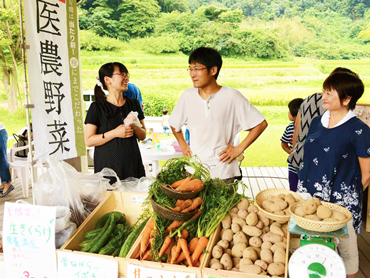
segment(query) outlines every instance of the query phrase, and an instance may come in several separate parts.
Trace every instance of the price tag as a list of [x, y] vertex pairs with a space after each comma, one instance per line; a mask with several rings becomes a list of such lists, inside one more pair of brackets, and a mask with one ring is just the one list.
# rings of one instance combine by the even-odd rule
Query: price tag
[[127, 278], [196, 278], [196, 274], [195, 273], [185, 272], [181, 272], [169, 271], [158, 269], [148, 268], [128, 263], [127, 266]]
[[57, 278], [55, 245], [55, 225], [56, 211], [55, 207], [51, 207], [31, 205], [19, 204], [6, 202], [4, 208], [3, 235], [3, 242], [5, 269], [5, 278]]
[[78, 254], [72, 253], [74, 252], [57, 251], [58, 257], [58, 277], [61, 278], [71, 277], [78, 278], [118, 278], [118, 262], [114, 260], [105, 259], [86, 255]]

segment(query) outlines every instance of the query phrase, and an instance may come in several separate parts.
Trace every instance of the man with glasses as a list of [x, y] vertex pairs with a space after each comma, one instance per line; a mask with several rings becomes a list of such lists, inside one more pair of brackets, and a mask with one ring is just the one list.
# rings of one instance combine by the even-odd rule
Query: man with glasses
[[[204, 164], [209, 166], [212, 178], [218, 177], [232, 183], [236, 176], [240, 176], [240, 171], [236, 158], [243, 153], [245, 149], [251, 145], [267, 127], [267, 122], [258, 110], [238, 91], [230, 87], [222, 86], [217, 83], [217, 79], [222, 65], [222, 59], [220, 54], [212, 48], [200, 47], [192, 52], [189, 58], [189, 71], [194, 87], [184, 91], [172, 113], [169, 121], [172, 130], [180, 146], [184, 156], [189, 156], [195, 154], [199, 157]], [[250, 134], [238, 145], [233, 147], [234, 137], [242, 130], [248, 130]], [[187, 145], [181, 130], [182, 125], [186, 125], [190, 132], [190, 136], [191, 146]]]

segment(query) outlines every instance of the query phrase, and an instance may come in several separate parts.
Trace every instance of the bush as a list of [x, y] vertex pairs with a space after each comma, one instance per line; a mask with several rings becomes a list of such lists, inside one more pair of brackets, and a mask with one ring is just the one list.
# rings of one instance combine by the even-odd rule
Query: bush
[[164, 115], [162, 113], [163, 109], [167, 109], [169, 111], [173, 111], [173, 110], [177, 103], [178, 99], [177, 93], [178, 94], [182, 93], [181, 92], [175, 93], [177, 92], [169, 91], [160, 91], [155, 90], [151, 91], [146, 91], [145, 93], [144, 110], [145, 115], [156, 116], [160, 116]]
[[156, 37], [148, 37], [144, 39], [141, 40], [142, 44], [141, 49], [149, 53], [155, 54], [168, 53], [175, 53], [179, 52], [180, 48], [180, 39], [174, 37], [167, 34], [166, 34]]
[[86, 50], [106, 50], [104, 51], [118, 50], [122, 48], [124, 43], [117, 39], [106, 37], [101, 37], [97, 35], [91, 31], [84, 30], [80, 30], [80, 48]]

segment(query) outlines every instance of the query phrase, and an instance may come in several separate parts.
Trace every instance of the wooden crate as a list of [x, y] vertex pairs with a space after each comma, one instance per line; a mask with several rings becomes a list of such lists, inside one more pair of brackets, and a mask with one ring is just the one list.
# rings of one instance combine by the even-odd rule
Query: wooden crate
[[[219, 225], [214, 234], [210, 243], [207, 248], [207, 252], [204, 259], [202, 269], [202, 278], [217, 278], [215, 277], [224, 278], [260, 278], [265, 277], [263, 278], [270, 277], [265, 275], [250, 274], [242, 272], [231, 271], [225, 270], [217, 270], [209, 268], [209, 262], [211, 259], [211, 254], [213, 248], [221, 238], [220, 234], [221, 230], [221, 225]], [[288, 268], [289, 246], [290, 234], [288, 231], [287, 240], [286, 256], [285, 263], [285, 273], [284, 278], [288, 278]]]
[[74, 234], [61, 248], [61, 250], [66, 251], [77, 252], [84, 255], [95, 256], [118, 261], [119, 267], [119, 278], [126, 277], [126, 265], [125, 258], [111, 257], [113, 256], [95, 254], [81, 251], [80, 243], [84, 240], [83, 235], [87, 232], [95, 229], [95, 226], [99, 219], [105, 214], [112, 211], [118, 211], [124, 213], [130, 226], [134, 223], [142, 213], [141, 202], [147, 197], [147, 193], [123, 192], [113, 191], [107, 193], [106, 197], [102, 201], [81, 225]]

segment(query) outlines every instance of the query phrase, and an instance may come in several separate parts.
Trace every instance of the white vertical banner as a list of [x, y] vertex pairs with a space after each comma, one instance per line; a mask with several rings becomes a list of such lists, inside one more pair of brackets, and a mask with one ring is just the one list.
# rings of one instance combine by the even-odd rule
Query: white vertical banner
[[87, 154], [83, 139], [83, 121], [81, 89], [81, 79], [79, 57], [78, 26], [76, 0], [24, 0], [25, 6], [25, 19], [29, 83], [31, 100], [35, 107], [32, 111], [32, 119], [35, 153], [36, 158], [48, 155], [59, 160], [71, 158]]

